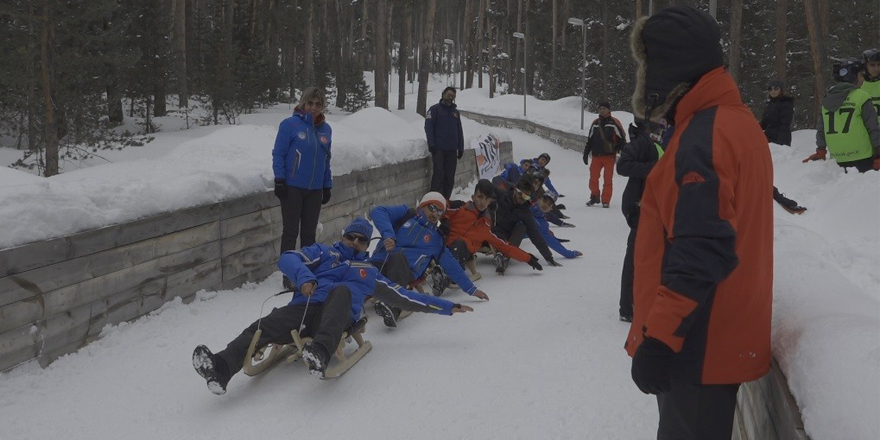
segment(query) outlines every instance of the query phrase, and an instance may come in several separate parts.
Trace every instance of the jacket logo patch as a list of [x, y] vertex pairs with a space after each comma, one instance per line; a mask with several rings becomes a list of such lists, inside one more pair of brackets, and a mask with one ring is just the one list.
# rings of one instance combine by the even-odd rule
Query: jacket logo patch
[[413, 220], [408, 220], [403, 224], [402, 228], [408, 228], [412, 226], [412, 224]]
[[329, 140], [327, 136], [323, 135], [319, 137], [319, 139], [321, 143], [326, 145], [327, 144], [329, 143]]
[[431, 119], [432, 115], [432, 114], [429, 110], [426, 115], [426, 119]]
[[359, 274], [362, 279], [366, 279], [367, 277], [367, 273], [366, 269], [361, 268], [359, 271]]
[[431, 238], [430, 234], [426, 234], [423, 236], [423, 240], [425, 244], [430, 243], [431, 239]]
[[297, 135], [298, 138], [302, 140], [305, 140], [307, 136], [305, 132], [299, 132]]
[[459, 114], [458, 112], [454, 112], [452, 113], [455, 118], [459, 118]]
[[683, 176], [681, 185], [691, 184], [696, 183], [704, 183], [705, 179], [698, 173], [694, 171], [691, 171]]

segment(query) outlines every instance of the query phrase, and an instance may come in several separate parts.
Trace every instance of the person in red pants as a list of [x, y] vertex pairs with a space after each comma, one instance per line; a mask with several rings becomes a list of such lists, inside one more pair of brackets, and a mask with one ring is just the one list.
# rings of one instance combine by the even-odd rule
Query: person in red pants
[[[613, 186], [612, 181], [616, 156], [626, 142], [625, 133], [619, 120], [611, 116], [610, 104], [606, 102], [601, 102], [598, 107], [599, 117], [593, 121], [590, 129], [587, 143], [584, 150], [584, 163], [590, 165], [590, 178], [589, 182], [590, 196], [587, 206], [594, 206], [601, 203], [604, 208], [609, 208]], [[599, 181], [599, 175], [604, 172], [603, 185], [600, 194]], [[594, 159], [589, 163], [589, 155]]]

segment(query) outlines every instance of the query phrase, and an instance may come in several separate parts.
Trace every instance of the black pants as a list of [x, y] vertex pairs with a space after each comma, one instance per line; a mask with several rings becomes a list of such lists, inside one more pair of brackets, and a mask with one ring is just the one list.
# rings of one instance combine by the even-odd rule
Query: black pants
[[671, 391], [657, 396], [660, 416], [660, 421], [657, 436], [658, 440], [731, 440], [737, 394], [740, 384], [710, 385], [687, 384], [673, 380]]
[[448, 248], [452, 253], [452, 254], [464, 269], [465, 265], [466, 267], [467, 262], [473, 259], [474, 254], [471, 253], [468, 248], [466, 243], [460, 239], [453, 242]]
[[[323, 347], [332, 355], [338, 347], [343, 332], [353, 324], [351, 317], [351, 295], [348, 287], [339, 285], [333, 289], [323, 303], [310, 302], [307, 307], [303, 304], [293, 306], [289, 304], [272, 310], [268, 315], [250, 325], [223, 350], [217, 354], [224, 359], [229, 369], [230, 376], [241, 370], [244, 363], [247, 350], [258, 326], [262, 331], [257, 347], [261, 347], [270, 343], [281, 344], [288, 344], [293, 342], [291, 331], [298, 328], [301, 322], [305, 327], [300, 335], [313, 337], [313, 342]], [[305, 312], [305, 320], [302, 319]]]
[[430, 191], [440, 192], [445, 197], [449, 199], [453, 189], [457, 163], [457, 150], [446, 150], [436, 149], [432, 155], [433, 167], [433, 173], [430, 187]]
[[860, 173], [864, 173], [873, 169], [873, 157], [868, 158], [850, 162], [838, 163], [839, 166], [844, 168], [845, 171], [848, 171], [849, 167], [855, 167]]
[[380, 269], [380, 273], [387, 278], [402, 287], [407, 288], [415, 279], [409, 267], [408, 261], [403, 252], [397, 251], [392, 251], [384, 261], [370, 261], [374, 266]]
[[500, 238], [506, 241], [513, 246], [519, 247], [527, 231], [525, 224], [519, 221], [509, 230], [496, 227], [492, 229], [493, 233]]
[[300, 243], [300, 248], [312, 245], [316, 240], [316, 233], [321, 207], [321, 202], [323, 195], [323, 189], [309, 190], [288, 186], [286, 197], [281, 200], [282, 219], [283, 227], [280, 252], [297, 249], [297, 238], [301, 232]]
[[619, 304], [619, 312], [620, 316], [633, 317], [633, 293], [634, 271], [634, 251], [637, 227], [638, 227], [638, 221], [636, 217], [635, 224], [631, 226], [630, 232], [627, 239], [626, 249], [621, 276], [621, 284]]

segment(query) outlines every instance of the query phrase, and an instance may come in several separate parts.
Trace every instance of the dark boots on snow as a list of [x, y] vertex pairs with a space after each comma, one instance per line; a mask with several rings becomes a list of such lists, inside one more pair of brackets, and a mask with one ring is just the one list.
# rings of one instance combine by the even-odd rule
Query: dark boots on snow
[[383, 318], [384, 324], [388, 327], [397, 327], [397, 321], [400, 313], [399, 309], [391, 307], [384, 303], [377, 300], [374, 307], [377, 315]]
[[310, 374], [323, 378], [329, 359], [329, 354], [326, 349], [322, 346], [313, 342], [308, 342], [303, 346], [302, 353], [302, 358], [308, 366]]
[[451, 280], [442, 268], [438, 265], [432, 268], [432, 294], [435, 296], [441, 296], [444, 292], [451, 284]]
[[509, 264], [510, 258], [505, 256], [500, 253], [496, 253], [494, 257], [493, 261], [496, 267], [496, 273], [503, 276]]
[[228, 367], [225, 361], [219, 356], [213, 353], [204, 345], [200, 345], [195, 348], [192, 358], [192, 364], [197, 373], [206, 380], [209, 390], [216, 395], [222, 395], [226, 393], [226, 388], [231, 377], [228, 371]]

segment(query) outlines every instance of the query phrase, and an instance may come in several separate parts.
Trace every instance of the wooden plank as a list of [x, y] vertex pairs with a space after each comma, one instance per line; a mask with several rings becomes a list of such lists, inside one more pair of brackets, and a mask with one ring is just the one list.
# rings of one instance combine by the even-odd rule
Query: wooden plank
[[206, 242], [215, 241], [219, 238], [219, 222], [215, 221], [162, 236], [111, 249], [82, 257], [64, 261], [10, 276], [0, 278], [0, 307], [21, 300], [41, 295], [45, 292], [51, 291], [139, 264], [154, 259], [192, 248]]
[[279, 254], [277, 250], [280, 245], [273, 242], [271, 243], [264, 243], [244, 250], [226, 257], [221, 261], [222, 269], [222, 276], [224, 286], [228, 285], [228, 281], [239, 277], [251, 271], [270, 265], [275, 265]]
[[35, 358], [34, 348], [33, 346], [29, 346], [12, 352], [4, 352], [0, 351], [3, 354], [0, 357], [0, 372], [7, 372], [17, 367], [26, 362]]
[[0, 276], [7, 276], [56, 263], [92, 254], [211, 222], [219, 218], [219, 205], [211, 204], [158, 215], [130, 222], [109, 226], [64, 237], [34, 243], [10, 249], [0, 250]]
[[[31, 352], [32, 357], [36, 350], [34, 347], [40, 342], [40, 335], [39, 328], [30, 324], [1, 333], [0, 334], [0, 360], [5, 360], [5, 358], [13, 353], [17, 353], [23, 350]], [[0, 369], [3, 369], [2, 362], [0, 362]]]
[[283, 228], [283, 223], [276, 222], [256, 228], [235, 236], [224, 239], [222, 243], [222, 248], [221, 257], [225, 258], [232, 254], [237, 253], [259, 244], [276, 241], [280, 241]]
[[[237, 277], [228, 280], [224, 282], [222, 289], [226, 290], [236, 288], [241, 286], [247, 282], [260, 282], [264, 280], [273, 273], [278, 270], [274, 263], [262, 267], [256, 268]], [[278, 286], [278, 290], [281, 291], [281, 286]]]
[[282, 221], [281, 209], [276, 207], [255, 211], [242, 215], [225, 219], [220, 222], [220, 237], [224, 240], [228, 238], [261, 228], [261, 227]]
[[220, 219], [224, 220], [234, 217], [241, 216], [253, 212], [260, 211], [279, 206], [279, 200], [275, 197], [273, 189], [248, 195], [234, 199], [219, 202], [220, 215]]
[[169, 275], [166, 284], [166, 290], [164, 294], [164, 300], [168, 301], [176, 297], [180, 297], [186, 301], [187, 298], [193, 298], [196, 292], [203, 290], [214, 290], [221, 289], [223, 285], [222, 276], [222, 267], [220, 258], [199, 265], [186, 270]]

